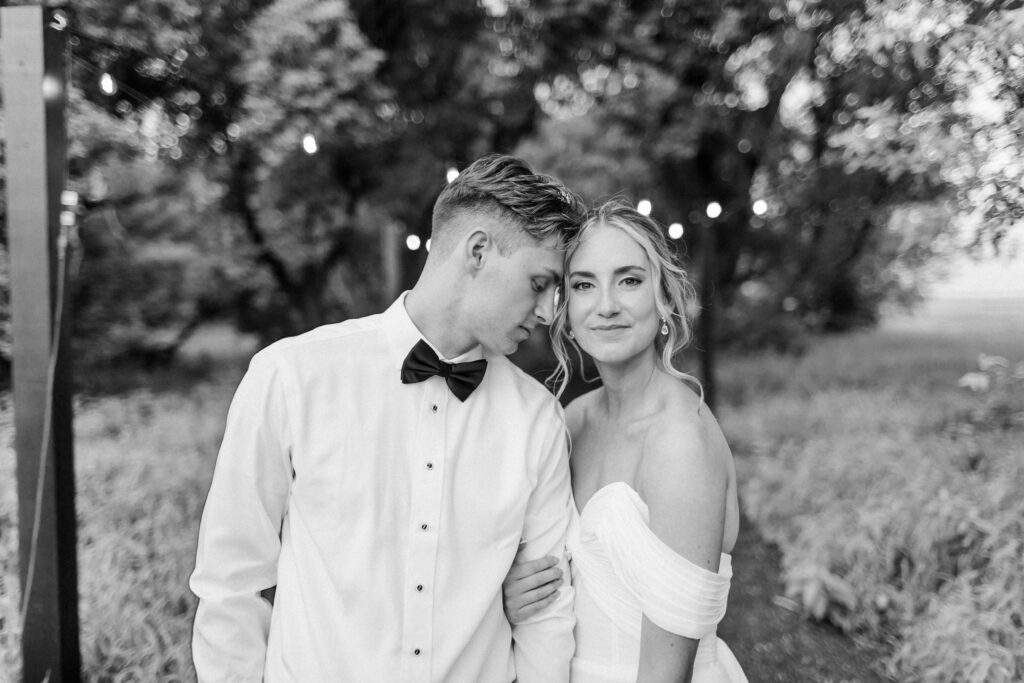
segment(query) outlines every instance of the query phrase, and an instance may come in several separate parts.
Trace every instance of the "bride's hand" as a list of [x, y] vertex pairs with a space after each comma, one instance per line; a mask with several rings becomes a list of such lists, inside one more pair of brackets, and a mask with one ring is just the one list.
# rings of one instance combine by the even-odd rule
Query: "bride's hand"
[[555, 600], [558, 588], [563, 584], [562, 572], [557, 565], [557, 560], [549, 555], [529, 562], [516, 562], [511, 568], [502, 585], [504, 609], [508, 621], [513, 625], [521, 623]]

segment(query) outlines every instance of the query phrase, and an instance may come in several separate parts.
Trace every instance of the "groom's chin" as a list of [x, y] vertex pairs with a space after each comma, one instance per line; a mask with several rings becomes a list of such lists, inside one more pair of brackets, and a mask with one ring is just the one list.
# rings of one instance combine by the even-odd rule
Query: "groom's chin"
[[507, 338], [498, 344], [486, 343], [482, 344], [485, 352], [490, 355], [496, 355], [509, 356], [513, 354], [518, 350], [520, 343]]

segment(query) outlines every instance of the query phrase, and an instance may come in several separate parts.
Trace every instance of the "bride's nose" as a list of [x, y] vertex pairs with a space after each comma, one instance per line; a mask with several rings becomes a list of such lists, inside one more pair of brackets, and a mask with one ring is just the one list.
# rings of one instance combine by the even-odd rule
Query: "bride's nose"
[[606, 288], [602, 290], [599, 304], [598, 313], [603, 316], [608, 317], [615, 315], [620, 311], [620, 302], [614, 288]]

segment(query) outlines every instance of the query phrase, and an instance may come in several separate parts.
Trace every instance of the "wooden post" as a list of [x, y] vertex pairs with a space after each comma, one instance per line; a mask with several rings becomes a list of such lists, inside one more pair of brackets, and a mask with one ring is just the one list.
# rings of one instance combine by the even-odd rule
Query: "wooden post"
[[[26, 683], [80, 681], [80, 667], [73, 453], [72, 449], [69, 350], [70, 331], [66, 319], [60, 326], [55, 318], [60, 280], [58, 249], [62, 192], [66, 179], [65, 82], [65, 33], [51, 25], [51, 11], [37, 5], [0, 8], [0, 34], [2, 38], [3, 102], [6, 130], [7, 208], [13, 347], [13, 382], [18, 485], [21, 588], [25, 610], [22, 637], [23, 666], [22, 679]], [[51, 354], [60, 349], [51, 368]]]

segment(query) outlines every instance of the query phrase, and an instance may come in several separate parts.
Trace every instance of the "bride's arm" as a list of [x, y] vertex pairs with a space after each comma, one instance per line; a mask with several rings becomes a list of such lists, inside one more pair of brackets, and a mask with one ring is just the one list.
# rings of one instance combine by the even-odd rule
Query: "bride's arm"
[[557, 597], [557, 590], [565, 581], [554, 557], [547, 556], [528, 562], [522, 562], [518, 555], [502, 585], [504, 611], [510, 624], [521, 623], [550, 603]]
[[[639, 478], [641, 493], [648, 506], [650, 530], [674, 552], [697, 566], [715, 573], [719, 567], [725, 516], [728, 474], [725, 462], [711, 450], [699, 417], [667, 425], [646, 443]], [[638, 683], [690, 682], [699, 639], [675, 634], [657, 626], [645, 614], [642, 625]]]

